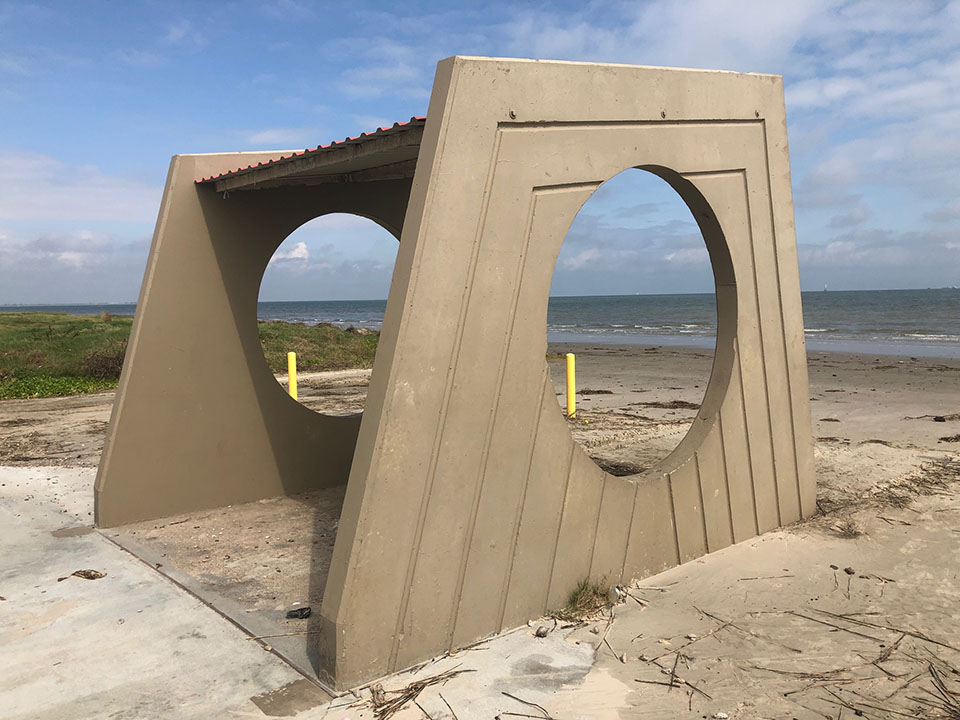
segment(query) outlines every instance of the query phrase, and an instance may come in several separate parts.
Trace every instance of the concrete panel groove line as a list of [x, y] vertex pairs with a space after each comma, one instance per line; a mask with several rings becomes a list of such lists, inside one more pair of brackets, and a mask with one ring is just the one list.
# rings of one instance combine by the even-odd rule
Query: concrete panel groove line
[[737, 535], [734, 525], [734, 502], [731, 495], [727, 455], [726, 442], [724, 438], [722, 412], [717, 419], [717, 428], [720, 439], [721, 459], [723, 474], [723, 480], [728, 501], [727, 504], [729, 528], [731, 542], [737, 542]]
[[[516, 555], [516, 549], [519, 539], [521, 519], [529, 485], [529, 481], [533, 464], [535, 448], [540, 425], [535, 419], [532, 425], [532, 433], [529, 444], [529, 451], [526, 460], [526, 470], [522, 490], [518, 500], [514, 514], [513, 528], [507, 563], [503, 574], [497, 620], [498, 629], [504, 629], [504, 620], [510, 587], [510, 583]], [[542, 407], [548, 383], [552, 383], [549, 374], [549, 368], [545, 363], [540, 385], [541, 389], [537, 409]]]
[[473, 237], [467, 279], [464, 284], [459, 307], [459, 316], [453, 351], [450, 358], [437, 430], [436, 438], [430, 458], [430, 466], [427, 476], [428, 495], [422, 507], [416, 544], [412, 550], [411, 562], [400, 607], [391, 655], [391, 671], [396, 670], [396, 664], [401, 642], [404, 636], [403, 625], [409, 611], [410, 592], [414, 585], [416, 575], [417, 557], [420, 553], [423, 530], [428, 517], [428, 511], [446, 425], [445, 421], [453, 394], [463, 337], [464, 322], [469, 308], [469, 301], [472, 290], [472, 280], [475, 275], [482, 237], [483, 224], [489, 204], [490, 192], [496, 171], [496, 160], [499, 150], [499, 132], [492, 148], [485, 188], [482, 197], [482, 207], [480, 217]]
[[766, 345], [764, 338], [763, 315], [760, 288], [759, 270], [757, 266], [756, 235], [753, 228], [753, 215], [751, 208], [749, 185], [746, 170], [743, 176], [744, 197], [746, 214], [745, 227], [750, 248], [753, 289], [756, 311], [755, 317], [758, 336], [758, 342], [755, 352], [759, 355], [762, 378], [762, 392], [766, 415], [766, 434], [770, 450], [771, 472], [769, 476], [775, 499], [776, 519], [773, 527], [780, 526], [782, 522], [779, 484], [777, 482], [776, 450], [770, 399]]
[[[317, 152], [183, 155], [171, 162], [95, 489], [96, 524], [103, 527], [347, 483], [321, 606], [304, 643], [320, 680], [340, 691], [559, 608], [581, 580], [621, 582], [645, 577], [814, 512], [815, 482], [782, 82], [773, 75], [457, 56], [439, 62], [427, 116]], [[598, 186], [629, 167], [663, 178], [680, 196], [699, 226], [713, 267], [717, 302], [717, 345], [709, 381], [692, 427], [667, 458], [642, 473], [622, 479], [603, 472], [574, 441], [545, 366], [547, 304], [556, 256], [577, 213]], [[350, 212], [373, 219], [401, 238], [363, 418], [344, 421], [312, 414], [283, 394], [262, 358], [255, 323], [257, 283], [274, 249], [298, 225], [325, 212]], [[215, 358], [215, 371], [186, 366], [171, 326], [195, 353]]]
[[[797, 435], [794, 407], [794, 381], [791, 369], [789, 344], [787, 336], [787, 324], [790, 318], [783, 313], [784, 301], [783, 276], [781, 269], [780, 248], [774, 243], [775, 251], [774, 255], [777, 284], [777, 294], [779, 313], [781, 319], [783, 351], [786, 362], [786, 380], [790, 422], [790, 436], [792, 440], [793, 458], [797, 480], [796, 484], [798, 507], [802, 509], [803, 499], [800, 480], [801, 475], [800, 458], [795, 442]], [[773, 183], [770, 171], [770, 151], [766, 123], [764, 119], [764, 154], [768, 197], [769, 219], [772, 234], [776, 237], [777, 232], [775, 211], [773, 201]], [[801, 509], [797, 519], [803, 514]]]
[[558, 551], [564, 516], [568, 511], [568, 503], [570, 483], [573, 472], [573, 458], [577, 449], [574, 444], [570, 443], [563, 494], [563, 502], [552, 547], [550, 562], [551, 570], [548, 580], [543, 590], [544, 594], [541, 612], [546, 612], [550, 606], [551, 598], [558, 561]]
[[448, 635], [448, 642], [452, 647], [471, 549], [474, 539], [474, 532], [487, 473], [487, 463], [493, 438], [493, 429], [497, 419], [506, 368], [521, 290], [523, 274], [528, 252], [537, 194], [533, 193], [530, 197], [525, 221], [521, 235], [520, 247], [513, 280], [510, 308], [501, 343], [502, 348], [497, 366], [496, 388], [484, 432], [484, 444], [477, 473], [476, 488], [459, 569]]

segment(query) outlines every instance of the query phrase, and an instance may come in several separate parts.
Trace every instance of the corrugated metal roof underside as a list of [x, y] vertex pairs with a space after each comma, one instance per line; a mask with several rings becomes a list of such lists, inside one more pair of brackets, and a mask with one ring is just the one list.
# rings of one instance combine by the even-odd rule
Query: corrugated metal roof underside
[[243, 168], [239, 168], [196, 180], [198, 184], [215, 184], [216, 190], [223, 192], [235, 190], [274, 187], [285, 185], [317, 184], [335, 182], [355, 182], [412, 177], [415, 168], [426, 117], [413, 117], [408, 122], [396, 123], [390, 127], [382, 127], [375, 131], [302, 151], [293, 153]]

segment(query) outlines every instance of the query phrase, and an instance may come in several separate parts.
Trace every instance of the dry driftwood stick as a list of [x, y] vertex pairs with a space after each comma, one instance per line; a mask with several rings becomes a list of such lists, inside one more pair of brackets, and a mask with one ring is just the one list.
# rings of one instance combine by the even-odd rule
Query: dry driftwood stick
[[[641, 682], [649, 684], [658, 684], [669, 685], [672, 683], [675, 688], [677, 679], [684, 685], [688, 687], [692, 690], [710, 700], [712, 700], [711, 696], [696, 686], [681, 678], [678, 678], [672, 673], [671, 683], [659, 682], [636, 679], [637, 682]], [[658, 662], [659, 658], [647, 658], [641, 655], [640, 659], [653, 664], [666, 673], [667, 668], [662, 665]], [[679, 650], [675, 650], [676, 651], [679, 655]]]
[[786, 611], [786, 614], [790, 614], [803, 619], [837, 629], [838, 630], [871, 640], [880, 643], [884, 642], [882, 638], [877, 638], [873, 636], [858, 632], [824, 620], [820, 620], [794, 611]]
[[525, 705], [536, 708], [543, 713], [544, 720], [553, 720], [553, 718], [545, 708], [535, 703], [524, 700], [505, 691], [501, 691], [503, 695], [508, 697]]
[[459, 720], [458, 716], [449, 703], [442, 695], [441, 693], [438, 693], [439, 697], [444, 703], [450, 711], [452, 716], [452, 720]]
[[761, 576], [747, 577], [739, 578], [738, 581], [745, 581], [764, 580], [773, 579], [792, 578], [796, 576], [788, 573], [787, 575], [767, 576]]
[[669, 688], [671, 687], [675, 687], [675, 685], [671, 683], [663, 681], [651, 680], [647, 680], [636, 678], [635, 682], [646, 684], [665, 686]]
[[728, 625], [746, 634], [769, 643], [773, 644], [799, 654], [802, 650], [783, 644], [778, 641], [742, 627], [730, 621], [721, 618], [697, 607], [693, 606], [695, 610], [719, 623]]
[[824, 610], [816, 609], [817, 612], [845, 621], [864, 626], [904, 634], [960, 653], [960, 648], [958, 648], [930, 637], [920, 632], [896, 627], [889, 625], [882, 625], [855, 618], [850, 616], [841, 615]]
[[675, 660], [671, 670], [670, 677], [670, 689], [672, 689], [675, 685], [677, 677], [676, 674], [676, 670], [681, 654], [679, 651], [676, 654]]
[[260, 635], [256, 636], [251, 636], [246, 639], [250, 640], [258, 640], [268, 638], [286, 637], [311, 634], [315, 634], [323, 631], [308, 631], [298, 631], [285, 633]]

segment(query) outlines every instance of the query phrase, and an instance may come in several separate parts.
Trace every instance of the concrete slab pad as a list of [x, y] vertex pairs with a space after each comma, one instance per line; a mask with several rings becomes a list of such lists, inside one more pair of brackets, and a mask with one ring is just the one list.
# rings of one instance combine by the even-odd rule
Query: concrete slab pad
[[[3, 468], [0, 472], [0, 533], [3, 551], [0, 555], [0, 670], [0, 706], [6, 719], [103, 717], [124, 718], [165, 717], [192, 718], [263, 716], [251, 697], [274, 691], [304, 678], [290, 666], [249, 640], [225, 619], [98, 533], [85, 531], [92, 525], [92, 470], [48, 468]], [[71, 574], [85, 568], [105, 573], [101, 579], [87, 580]]]

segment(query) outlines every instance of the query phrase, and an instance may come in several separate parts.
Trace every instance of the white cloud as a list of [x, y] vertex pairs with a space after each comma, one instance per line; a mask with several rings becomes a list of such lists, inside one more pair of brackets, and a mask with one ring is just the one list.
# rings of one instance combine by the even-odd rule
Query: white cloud
[[[424, 62], [427, 56], [434, 62], [444, 53], [438, 52], [431, 56], [428, 49], [422, 46], [406, 45], [383, 36], [366, 38], [358, 47], [355, 40], [345, 41], [335, 44], [337, 48], [350, 53], [357, 58], [357, 64], [347, 69], [341, 74], [338, 85], [344, 94], [351, 98], [368, 99], [387, 96], [421, 100], [429, 97], [433, 66], [431, 62]], [[436, 38], [423, 38], [424, 43], [436, 42]]]
[[189, 46], [195, 49], [205, 46], [207, 43], [206, 37], [199, 31], [195, 29], [192, 23], [188, 20], [182, 20], [169, 26], [163, 40], [167, 44], [172, 45]]
[[131, 240], [106, 233], [87, 230], [76, 230], [54, 233], [20, 234], [0, 230], [0, 304], [21, 303], [127, 302], [136, 298], [148, 251], [149, 239], [146, 235]]
[[0, 73], [5, 73], [17, 75], [23, 75], [27, 74], [26, 63], [23, 59], [8, 55], [0, 55]]
[[126, 48], [122, 48], [115, 51], [114, 56], [121, 62], [128, 65], [139, 67], [157, 67], [166, 63], [166, 58], [162, 55], [153, 51], [140, 49]]
[[107, 175], [94, 166], [72, 165], [43, 154], [22, 152], [0, 154], [0, 220], [33, 221], [48, 223], [59, 221], [109, 221], [154, 223], [161, 196], [161, 187], [148, 185], [139, 180]]
[[306, 243], [302, 241], [296, 243], [293, 247], [287, 250], [281, 250], [276, 251], [269, 262], [270, 266], [277, 262], [288, 261], [309, 261], [310, 254]]
[[836, 289], [919, 287], [940, 287], [960, 284], [960, 244], [957, 240], [957, 234], [951, 231], [902, 232], [864, 228], [845, 233], [822, 245], [799, 243], [798, 248], [801, 277], [804, 287], [817, 288], [825, 282]]
[[698, 248], [685, 248], [670, 252], [664, 256], [664, 260], [671, 264], [679, 266], [689, 266], [694, 265], [699, 266], [710, 264], [709, 256], [706, 247], [700, 247]]
[[242, 136], [247, 144], [255, 146], [265, 146], [289, 148], [298, 148], [315, 147], [319, 144], [327, 141], [323, 139], [315, 128], [303, 127], [276, 127], [247, 132]]
[[956, 221], [960, 221], [960, 197], [957, 200], [943, 205], [935, 209], [924, 214], [924, 218], [937, 223], [947, 223]]

